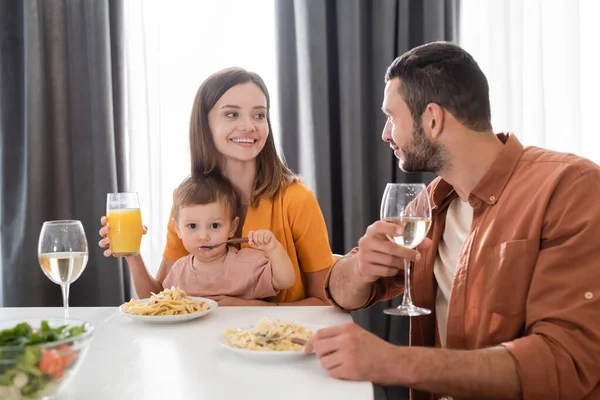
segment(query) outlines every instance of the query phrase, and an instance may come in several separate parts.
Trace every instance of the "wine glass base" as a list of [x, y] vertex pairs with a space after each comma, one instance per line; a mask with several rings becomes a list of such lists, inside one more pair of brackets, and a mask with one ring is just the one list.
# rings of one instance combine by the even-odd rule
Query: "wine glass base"
[[431, 314], [431, 310], [424, 308], [418, 307], [413, 305], [403, 306], [401, 306], [384, 310], [385, 314], [397, 316], [418, 316], [427, 315]]

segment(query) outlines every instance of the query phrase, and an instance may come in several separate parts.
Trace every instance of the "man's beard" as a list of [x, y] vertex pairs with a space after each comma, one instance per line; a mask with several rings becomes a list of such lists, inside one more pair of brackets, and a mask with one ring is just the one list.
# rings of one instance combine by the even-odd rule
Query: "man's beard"
[[401, 170], [408, 173], [415, 172], [429, 172], [438, 173], [449, 167], [447, 157], [447, 153], [444, 147], [438, 144], [432, 143], [426, 136], [420, 120], [416, 119], [412, 134], [412, 139], [405, 148], [401, 148], [402, 156], [399, 162], [399, 166]]

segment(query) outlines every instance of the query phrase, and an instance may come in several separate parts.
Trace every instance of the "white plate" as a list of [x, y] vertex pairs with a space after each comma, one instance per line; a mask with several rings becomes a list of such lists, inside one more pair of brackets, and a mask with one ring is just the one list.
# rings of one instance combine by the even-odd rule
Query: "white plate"
[[[177, 323], [187, 321], [201, 317], [213, 311], [218, 307], [218, 303], [215, 301], [210, 299], [199, 297], [190, 297], [193, 301], [200, 302], [205, 302], [209, 304], [209, 309], [204, 311], [187, 314], [158, 316], [145, 316], [129, 314], [124, 311], [124, 304], [119, 307], [119, 310], [121, 314], [136, 321], [148, 323], [162, 324]], [[143, 303], [147, 302], [151, 299], [140, 299], [139, 301]]]
[[[230, 345], [225, 337], [224, 332], [218, 336], [220, 345], [226, 349], [239, 356], [255, 360], [268, 360], [272, 361], [279, 360], [285, 360], [296, 359], [307, 356], [302, 354], [302, 350], [272, 351], [261, 351], [237, 348]], [[311, 324], [307, 324], [298, 322], [294, 322], [294, 324], [304, 327], [310, 330], [314, 333], [318, 330], [323, 328], [323, 326]], [[251, 325], [246, 327], [230, 328], [235, 330], [236, 329], [247, 330], [251, 329]]]

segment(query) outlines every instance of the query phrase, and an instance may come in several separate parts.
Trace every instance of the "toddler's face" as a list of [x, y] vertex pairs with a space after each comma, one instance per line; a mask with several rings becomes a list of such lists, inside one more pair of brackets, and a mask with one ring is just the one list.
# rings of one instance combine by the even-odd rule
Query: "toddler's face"
[[199, 261], [204, 262], [209, 262], [217, 259], [223, 255], [227, 250], [227, 246], [223, 245], [213, 249], [208, 249], [201, 247], [219, 243], [227, 240], [235, 234], [238, 223], [237, 216], [232, 222], [231, 212], [222, 204], [218, 202], [208, 204], [204, 205], [187, 206], [179, 210], [178, 217], [176, 224], [179, 236], [182, 240], [185, 248], [191, 254]]

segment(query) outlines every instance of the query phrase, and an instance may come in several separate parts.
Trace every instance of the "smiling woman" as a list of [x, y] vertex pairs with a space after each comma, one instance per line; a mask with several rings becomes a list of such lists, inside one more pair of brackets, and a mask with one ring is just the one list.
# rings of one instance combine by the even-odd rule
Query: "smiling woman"
[[277, 154], [268, 113], [270, 109], [270, 96], [262, 77], [240, 68], [227, 68], [210, 76], [199, 88], [193, 105], [190, 126], [190, 147], [192, 162], [192, 173], [203, 174], [219, 171], [228, 177], [240, 192], [242, 203], [248, 204], [252, 197], [254, 207], [262, 195], [273, 196], [279, 192], [282, 182], [289, 184], [297, 180], [293, 172], [286, 167]]
[[[239, 68], [228, 68], [212, 74], [201, 85], [194, 100], [190, 123], [191, 175], [198, 179], [211, 175], [225, 178], [232, 186], [241, 201], [237, 234], [250, 238], [250, 243], [243, 243], [240, 252], [251, 246], [258, 248], [252, 239], [252, 232], [263, 230], [271, 232], [282, 251], [291, 261], [293, 274], [285, 285], [277, 285], [279, 291], [268, 296], [267, 302], [224, 293], [216, 299], [220, 305], [272, 305], [281, 302], [300, 305], [326, 305], [323, 283], [333, 260], [324, 219], [314, 195], [283, 162], [278, 156], [271, 131], [269, 115], [270, 103], [269, 93], [260, 75]], [[182, 225], [176, 226], [177, 214], [174, 206], [169, 223], [167, 243], [156, 279], [151, 278], [140, 255], [126, 257], [138, 294], [142, 296], [155, 292], [170, 282], [168, 278], [175, 262], [189, 255], [198, 256], [195, 251], [199, 238], [195, 233], [189, 237], [182, 234]], [[108, 239], [103, 239], [99, 246], [108, 247]], [[109, 227], [103, 226], [100, 234], [105, 236]], [[207, 239], [204, 244], [213, 243]], [[109, 249], [104, 254], [111, 255]], [[273, 284], [277, 280], [274, 273]]]
[[[274, 143], [269, 116], [270, 104], [269, 93], [261, 77], [254, 73], [238, 68], [228, 68], [211, 75], [199, 88], [194, 102], [190, 124], [190, 147], [192, 162], [192, 173], [197, 176], [213, 173], [223, 174], [232, 184], [241, 199], [240, 226], [237, 235], [247, 236], [250, 231], [266, 229], [274, 233], [292, 261], [297, 279], [293, 286], [268, 299], [271, 303], [280, 302], [308, 305], [326, 304], [323, 289], [324, 278], [333, 261], [324, 219], [314, 195], [283, 162], [278, 155]], [[188, 254], [172, 224], [170, 224], [167, 242], [157, 280], [162, 281], [169, 271], [174, 261]], [[262, 302], [232, 301], [228, 299], [227, 304], [266, 304]], [[243, 243], [242, 248], [249, 246]]]

